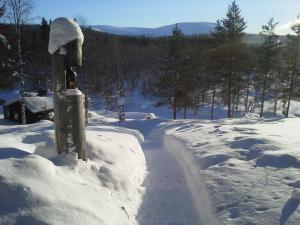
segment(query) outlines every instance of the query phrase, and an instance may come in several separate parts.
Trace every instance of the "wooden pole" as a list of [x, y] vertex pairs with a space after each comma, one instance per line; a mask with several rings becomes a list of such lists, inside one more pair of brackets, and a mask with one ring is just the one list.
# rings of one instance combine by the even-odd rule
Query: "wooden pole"
[[54, 116], [55, 130], [55, 134], [56, 146], [58, 153], [68, 152], [67, 145], [67, 125], [66, 121], [68, 116], [66, 112], [65, 97], [66, 84], [65, 80], [66, 76], [64, 55], [59, 54], [58, 50], [52, 57], [52, 64], [54, 92]]
[[60, 55], [58, 50], [53, 56], [52, 61], [53, 78], [54, 90], [54, 115], [55, 130], [56, 146], [58, 153], [66, 153], [77, 152], [78, 158], [87, 161], [86, 144], [85, 126], [84, 113], [84, 102], [82, 93], [77, 89], [67, 89], [66, 80], [66, 75], [64, 55]]
[[[52, 65], [54, 92], [54, 114], [55, 132], [56, 146], [58, 153], [70, 153], [75, 152], [78, 154], [78, 158], [87, 161], [85, 126], [84, 113], [84, 102], [82, 93], [77, 89], [76, 74], [73, 69], [73, 67], [77, 67], [82, 65], [82, 40], [79, 38], [65, 44], [53, 53], [52, 58]], [[61, 35], [61, 39], [64, 40], [69, 34], [64, 32], [67, 26], [71, 25], [70, 29], [74, 26], [73, 22], [66, 18], [60, 18], [53, 21], [51, 26], [57, 23], [63, 24], [63, 29], [58, 34]], [[54, 31], [53, 37], [57, 42], [57, 35]], [[51, 41], [51, 29], [50, 31], [50, 43]]]
[[67, 152], [77, 152], [78, 158], [87, 161], [86, 144], [85, 126], [84, 105], [84, 100], [82, 92], [76, 89], [68, 89], [66, 92], [66, 113], [68, 116], [66, 123], [67, 123]]

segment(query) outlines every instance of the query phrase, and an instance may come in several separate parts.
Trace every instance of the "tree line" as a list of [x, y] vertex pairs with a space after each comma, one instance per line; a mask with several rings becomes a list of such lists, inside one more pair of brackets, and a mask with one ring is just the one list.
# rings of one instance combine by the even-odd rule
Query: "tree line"
[[[83, 23], [82, 29], [85, 37], [83, 49], [84, 66], [78, 70], [80, 86], [92, 93], [100, 93], [106, 103], [107, 111], [113, 107], [113, 99], [118, 95], [124, 95], [134, 90], [139, 90], [145, 97], [155, 102], [158, 107], [164, 105], [171, 107], [173, 111], [173, 118], [177, 119], [177, 112], [182, 110], [186, 119], [188, 110], [196, 113], [203, 106], [209, 106], [211, 119], [214, 119], [215, 107], [220, 106], [226, 107], [228, 118], [232, 117], [237, 113], [248, 112], [258, 107], [261, 118], [265, 113], [265, 101], [273, 102], [273, 112], [276, 116], [282, 102], [284, 116], [288, 117], [290, 109], [291, 101], [299, 99], [299, 66], [300, 24], [294, 24], [291, 28], [292, 35], [288, 35], [284, 39], [275, 33], [278, 23], [272, 18], [263, 25], [259, 37], [261, 44], [255, 45], [248, 44], [245, 40], [246, 36], [245, 31], [247, 24], [237, 3], [233, 1], [228, 7], [225, 18], [217, 20], [215, 29], [208, 35], [185, 36], [179, 28], [175, 26], [171, 37], [152, 38], [145, 37], [120, 36], [99, 32]], [[50, 25], [51, 21], [42, 18], [40, 25], [29, 25], [25, 23], [25, 18], [30, 9], [29, 5], [25, 4], [27, 11], [17, 20], [9, 20], [12, 22], [0, 24], [0, 88], [15, 86], [29, 90], [44, 88], [51, 89], [51, 59], [47, 49]], [[0, 17], [11, 15], [12, 9], [8, 7], [8, 2], [0, 2]]]
[[282, 114], [286, 117], [289, 115], [291, 100], [296, 100], [299, 96], [299, 87], [300, 31], [299, 16], [297, 22], [291, 26], [292, 35], [287, 35], [284, 43], [275, 32], [278, 23], [271, 17], [263, 27], [258, 37], [262, 40], [262, 45], [250, 45], [245, 42], [245, 30], [247, 26], [246, 22], [237, 3], [233, 1], [229, 6], [225, 18], [217, 20], [215, 29], [209, 38], [209, 43], [206, 43], [200, 55], [190, 42], [190, 38], [184, 36], [180, 29], [176, 26], [173, 31], [173, 35], [169, 41], [169, 48], [162, 62], [162, 68], [157, 76], [153, 94], [157, 96], [160, 104], [173, 106], [173, 116], [175, 120], [178, 109], [184, 109], [184, 118], [186, 118], [186, 108], [193, 108], [198, 109], [201, 104], [210, 104], [211, 112], [211, 119], [213, 119], [216, 103], [227, 107], [227, 115], [230, 119], [237, 112], [248, 112], [259, 106], [260, 110], [260, 117], [264, 117], [265, 103], [269, 99], [274, 105], [272, 114], [277, 115], [279, 101], [283, 102]]

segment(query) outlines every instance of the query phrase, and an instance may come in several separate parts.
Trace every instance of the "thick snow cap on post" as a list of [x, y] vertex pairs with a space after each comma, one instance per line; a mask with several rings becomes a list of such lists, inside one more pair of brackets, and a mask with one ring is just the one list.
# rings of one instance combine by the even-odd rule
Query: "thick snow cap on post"
[[83, 44], [84, 38], [83, 34], [78, 24], [72, 19], [61, 17], [63, 18], [58, 18], [54, 20], [51, 24], [50, 31], [49, 43], [48, 50], [50, 54], [53, 54], [63, 46], [76, 39], [80, 40], [81, 44]]

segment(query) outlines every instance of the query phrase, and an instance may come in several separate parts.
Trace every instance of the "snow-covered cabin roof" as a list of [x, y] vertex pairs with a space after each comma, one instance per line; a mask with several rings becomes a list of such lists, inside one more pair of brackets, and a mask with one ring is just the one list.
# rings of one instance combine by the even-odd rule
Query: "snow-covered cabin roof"
[[[31, 112], [36, 113], [44, 111], [52, 110], [53, 108], [53, 96], [47, 96], [43, 97], [37, 96], [33, 96], [35, 97], [25, 97], [25, 107], [29, 109]], [[7, 102], [3, 105], [7, 106], [19, 101], [21, 101], [21, 99], [20, 97], [18, 98]]]
[[81, 43], [82, 46], [84, 39], [84, 38], [83, 34], [78, 24], [72, 19], [62, 17], [54, 20], [51, 24], [50, 30], [49, 43], [48, 50], [51, 55], [53, 54], [63, 46], [74, 40], [78, 39]]

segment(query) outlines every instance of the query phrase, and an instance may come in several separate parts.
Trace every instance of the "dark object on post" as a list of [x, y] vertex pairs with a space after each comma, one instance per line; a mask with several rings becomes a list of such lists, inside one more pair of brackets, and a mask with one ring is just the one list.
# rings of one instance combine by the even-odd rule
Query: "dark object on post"
[[56, 145], [58, 153], [68, 153], [75, 152], [78, 154], [78, 158], [87, 161], [84, 113], [84, 102], [82, 93], [77, 89], [76, 74], [73, 69], [73, 67], [82, 66], [82, 48], [83, 36], [79, 27], [74, 20], [63, 18], [58, 18], [52, 22], [50, 30], [49, 51], [52, 55], [52, 62], [54, 93], [54, 110], [55, 116], [54, 120], [55, 124], [55, 129]]

